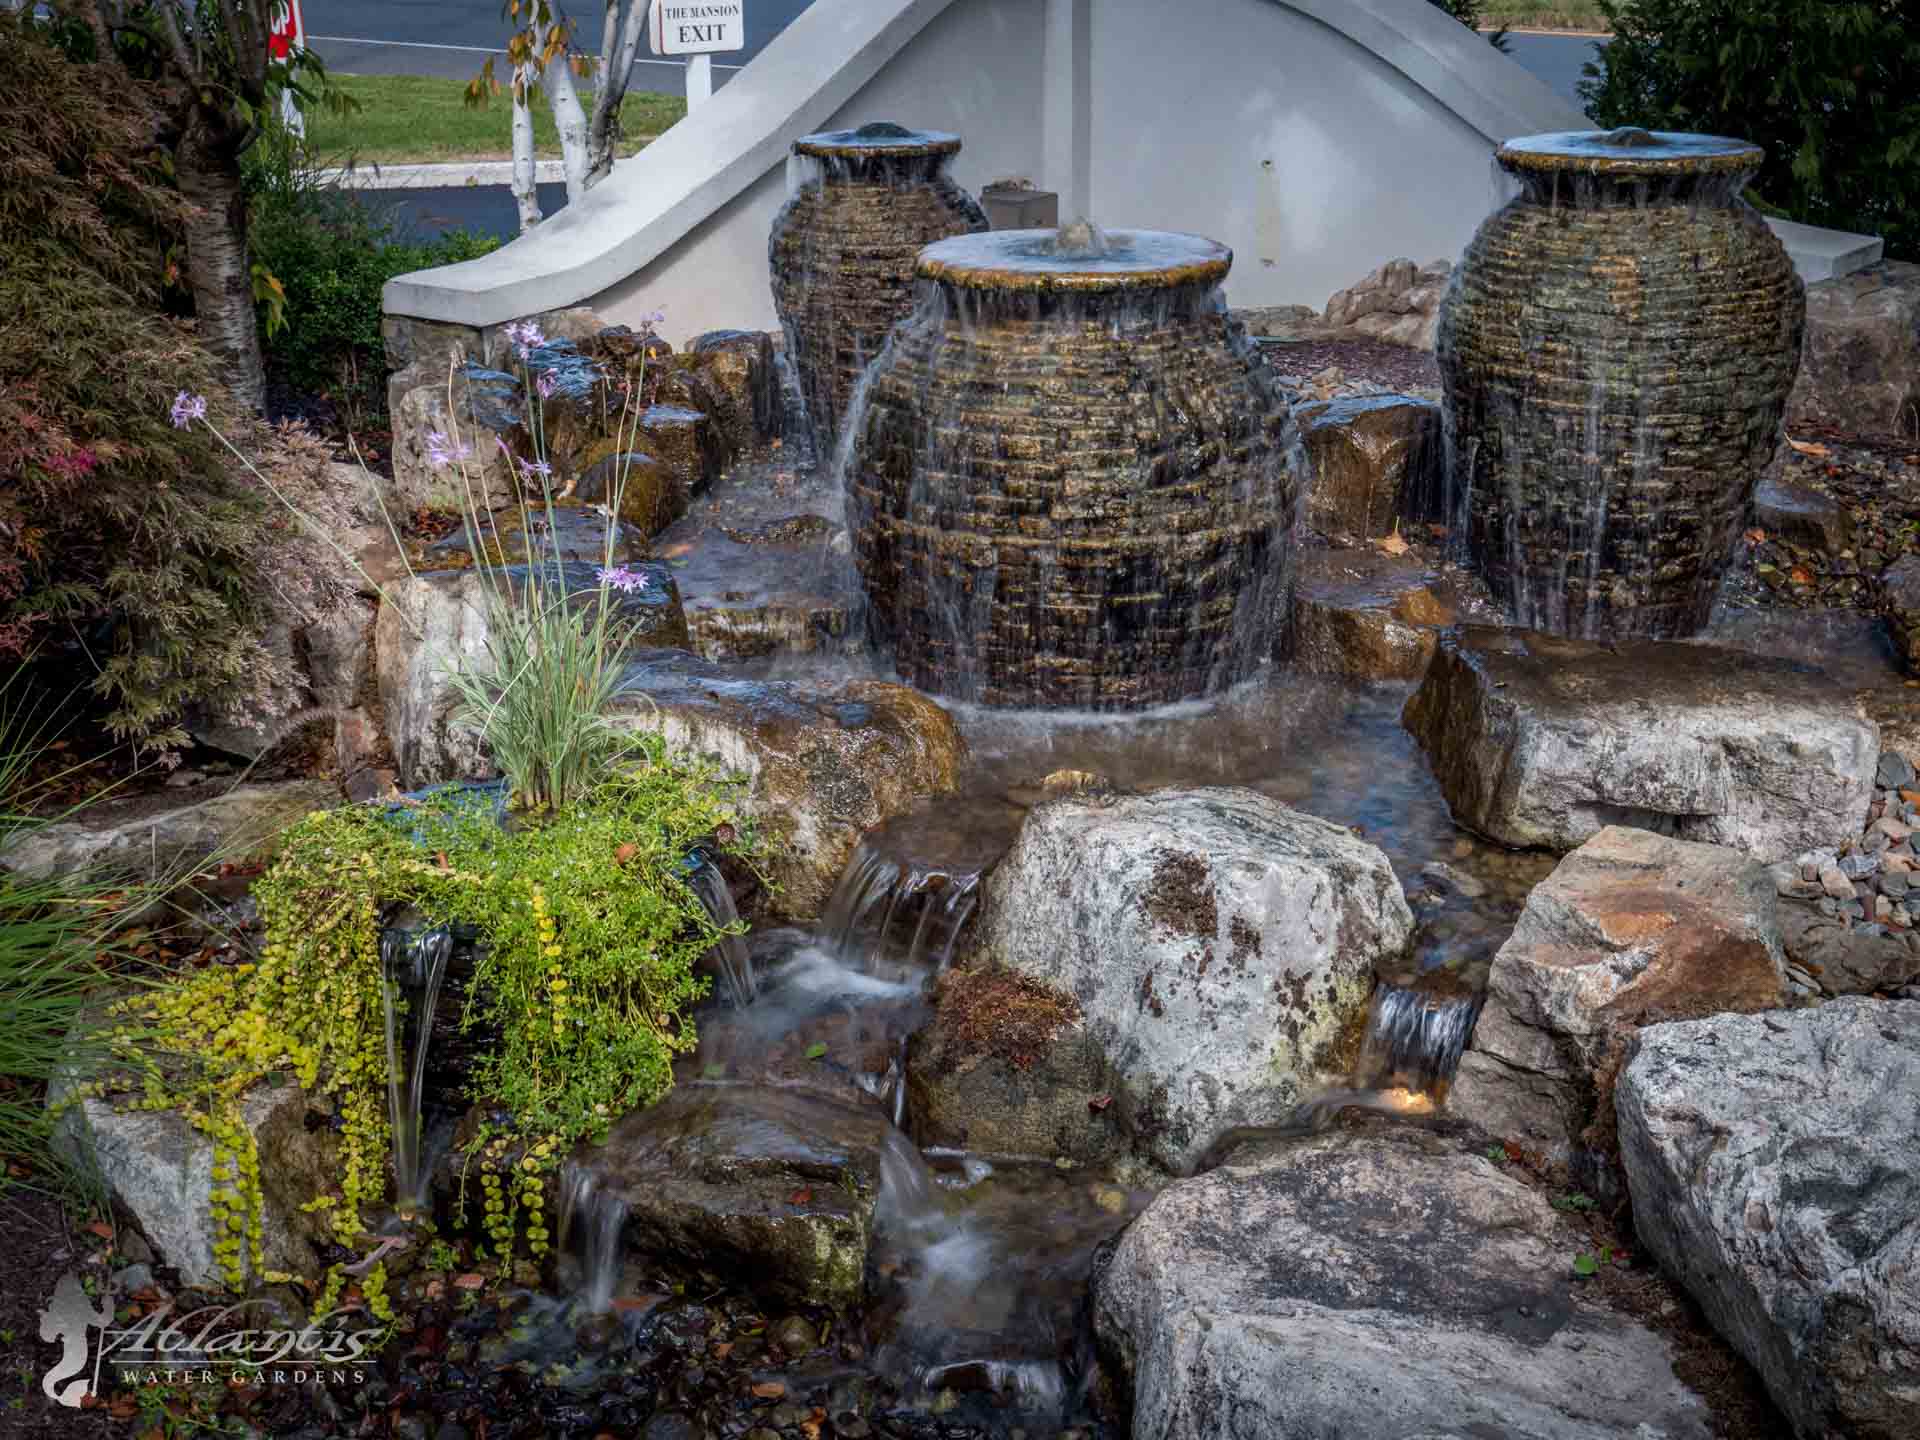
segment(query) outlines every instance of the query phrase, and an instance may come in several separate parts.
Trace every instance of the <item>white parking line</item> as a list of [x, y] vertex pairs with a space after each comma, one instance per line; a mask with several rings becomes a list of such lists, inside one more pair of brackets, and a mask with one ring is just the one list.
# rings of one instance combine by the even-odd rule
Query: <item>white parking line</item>
[[[412, 48], [485, 54], [503, 53], [501, 47], [476, 47], [425, 42], [404, 42], [356, 37], [346, 37], [323, 35], [309, 35], [308, 39], [315, 41], [401, 48]], [[636, 62], [685, 69], [683, 60], [636, 57]], [[715, 63], [714, 69], [739, 70], [745, 66]]]

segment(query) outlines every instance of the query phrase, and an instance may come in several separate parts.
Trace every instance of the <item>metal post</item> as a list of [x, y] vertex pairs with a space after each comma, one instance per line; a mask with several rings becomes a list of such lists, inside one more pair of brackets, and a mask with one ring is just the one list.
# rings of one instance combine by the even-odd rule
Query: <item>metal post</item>
[[688, 56], [686, 68], [686, 99], [689, 112], [712, 96], [711, 58], [708, 54], [702, 53]]

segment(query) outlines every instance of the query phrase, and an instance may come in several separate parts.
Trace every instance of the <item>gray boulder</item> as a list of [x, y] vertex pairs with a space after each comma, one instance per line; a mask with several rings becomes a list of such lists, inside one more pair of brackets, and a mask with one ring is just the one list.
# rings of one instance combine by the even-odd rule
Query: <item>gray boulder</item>
[[1640, 1236], [1648, 1251], [1697, 1298], [1710, 1323], [1751, 1362], [1801, 1437], [1913, 1437], [1920, 1425], [1920, 1004], [1854, 997], [1808, 1009], [1662, 1025], [1644, 1030], [1616, 1090], [1620, 1145]]
[[[87, 1099], [65, 1109], [55, 1131], [55, 1147], [82, 1171], [96, 1175], [187, 1286], [220, 1289], [226, 1284], [213, 1253], [214, 1222], [210, 1210], [214, 1144], [177, 1111], [118, 1109], [104, 1099]], [[341, 1171], [338, 1138], [326, 1125], [307, 1127], [308, 1095], [298, 1085], [258, 1086], [242, 1102], [242, 1119], [258, 1146], [262, 1192], [262, 1249], [266, 1268], [314, 1279], [322, 1272], [316, 1244], [326, 1239], [321, 1220], [300, 1207], [337, 1185]], [[49, 1100], [59, 1101], [68, 1087], [56, 1084]]]
[[284, 828], [314, 810], [331, 808], [340, 802], [339, 790], [329, 780], [239, 785], [192, 804], [155, 809], [156, 796], [98, 803], [62, 821], [21, 831], [0, 854], [0, 866], [31, 879], [85, 871], [150, 881], [185, 877], [215, 860], [238, 860], [256, 853]]
[[1568, 856], [1530, 894], [1513, 933], [1494, 958], [1485, 1002], [1448, 1098], [1449, 1111], [1562, 1164], [1592, 1146], [1605, 1151], [1612, 1117], [1609, 1081], [1635, 1028], [1662, 1021], [1778, 1007], [1786, 1000], [1784, 960], [1773, 875], [1738, 851], [1609, 826]]
[[1635, 1322], [1587, 1302], [1571, 1279], [1570, 1260], [1583, 1244], [1540, 1194], [1503, 1167], [1434, 1134], [1385, 1124], [1239, 1151], [1228, 1167], [1169, 1187], [1123, 1235], [1093, 1294], [1095, 1333], [1131, 1378], [1135, 1435], [1164, 1440], [1218, 1440], [1222, 1437], [1395, 1437], [1451, 1435], [1539, 1440], [1704, 1440], [1712, 1433], [1705, 1404], [1676, 1378], [1667, 1342]]
[[1880, 751], [1878, 729], [1843, 688], [1811, 666], [1703, 645], [1630, 641], [1602, 644], [1510, 630], [1469, 627], [1444, 636], [1422, 684], [1405, 708], [1404, 723], [1423, 747], [1456, 822], [1510, 846], [1571, 850], [1608, 825], [1626, 825], [1734, 848], [1765, 862], [1846, 843], [1863, 829]]
[[1386, 856], [1349, 831], [1242, 788], [1211, 788], [1125, 797], [1073, 795], [1036, 807], [985, 886], [978, 937], [984, 956], [1072, 995], [1117, 1080], [1116, 1102], [1146, 1153], [1176, 1172], [1191, 1166], [1221, 1129], [1277, 1120], [1312, 1088], [1349, 1067], [1377, 964], [1405, 956], [1413, 918]]
[[1838, 425], [1849, 433], [1878, 435], [1900, 442], [1910, 442], [1920, 424], [1920, 264], [1890, 261], [1808, 286], [1806, 340], [1800, 371], [1788, 404], [1788, 424]]

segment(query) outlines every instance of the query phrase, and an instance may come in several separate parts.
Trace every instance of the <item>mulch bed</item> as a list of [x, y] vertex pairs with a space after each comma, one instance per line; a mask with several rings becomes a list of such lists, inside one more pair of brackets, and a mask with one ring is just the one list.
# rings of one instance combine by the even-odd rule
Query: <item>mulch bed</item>
[[81, 1268], [104, 1285], [108, 1267], [93, 1258], [106, 1252], [108, 1242], [75, 1225], [58, 1201], [38, 1191], [16, 1186], [0, 1193], [0, 1255], [6, 1255], [6, 1279], [0, 1286], [0, 1351], [0, 1435], [12, 1440], [98, 1440], [126, 1433], [124, 1425], [104, 1409], [76, 1409], [60, 1406], [42, 1392], [41, 1379], [62, 1358], [59, 1345], [40, 1340], [40, 1314], [67, 1271]]
[[1306, 380], [1331, 366], [1340, 370], [1347, 381], [1366, 380], [1394, 392], [1437, 391], [1441, 383], [1437, 360], [1433, 354], [1375, 340], [1361, 339], [1311, 339], [1262, 342], [1261, 349], [1271, 367], [1279, 374]]

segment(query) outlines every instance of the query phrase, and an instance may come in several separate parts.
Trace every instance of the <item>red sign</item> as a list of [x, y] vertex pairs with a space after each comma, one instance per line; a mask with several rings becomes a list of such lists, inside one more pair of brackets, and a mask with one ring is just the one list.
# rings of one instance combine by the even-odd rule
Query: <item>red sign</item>
[[304, 47], [304, 27], [299, 0], [279, 0], [275, 7], [273, 28], [269, 36], [270, 55], [275, 61], [286, 61], [294, 50]]

